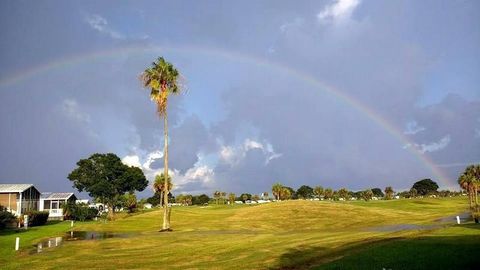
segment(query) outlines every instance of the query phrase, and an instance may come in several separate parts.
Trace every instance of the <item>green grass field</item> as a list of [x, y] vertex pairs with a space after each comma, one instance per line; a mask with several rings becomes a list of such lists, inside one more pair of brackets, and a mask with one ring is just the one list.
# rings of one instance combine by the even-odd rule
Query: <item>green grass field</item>
[[[75, 224], [74, 230], [100, 231], [120, 233], [123, 237], [98, 240], [64, 242], [62, 246], [46, 250], [38, 254], [31, 254], [35, 243], [47, 237], [60, 236], [69, 230], [69, 221], [29, 229], [27, 232], [0, 232], [0, 264], [2, 269], [161, 269], [376, 269], [468, 269], [480, 263], [480, 225], [471, 224], [455, 225], [453, 221], [433, 229], [423, 230], [418, 229], [394, 231], [371, 229], [385, 225], [404, 224], [439, 224], [436, 219], [465, 212], [467, 208], [466, 198], [450, 198], [446, 199], [431, 199], [355, 202], [291, 201], [257, 205], [214, 206], [204, 207], [177, 207], [173, 209], [172, 217], [174, 232], [159, 233], [161, 214], [159, 210], [132, 215], [118, 215], [117, 221], [105, 223], [100, 221]], [[14, 246], [16, 236], [21, 238], [21, 251], [15, 253]]]

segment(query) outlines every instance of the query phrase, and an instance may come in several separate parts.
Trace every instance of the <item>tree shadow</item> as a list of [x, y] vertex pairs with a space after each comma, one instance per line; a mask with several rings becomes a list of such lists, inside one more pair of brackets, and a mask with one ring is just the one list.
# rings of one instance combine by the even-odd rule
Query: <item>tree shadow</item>
[[[343, 246], [335, 249], [310, 247], [301, 247], [289, 250], [280, 257], [277, 264], [273, 269], [369, 269], [480, 269], [480, 234], [476, 235], [454, 236], [429, 236], [414, 238], [394, 238], [379, 240], [370, 240]], [[478, 229], [478, 224], [466, 224], [457, 226]]]
[[4, 229], [0, 230], [0, 236], [5, 236], [9, 235], [23, 233], [28, 231], [22, 228], [6, 228], [8, 229]]
[[347, 254], [351, 253], [363, 246], [380, 245], [394, 241], [404, 239], [396, 237], [387, 239], [381, 238], [373, 238], [363, 241], [354, 243], [346, 244], [336, 248], [314, 247], [301, 246], [287, 250], [288, 251], [281, 255], [276, 266], [269, 269], [274, 270], [291, 270], [310, 269], [316, 266], [324, 264], [341, 258]]

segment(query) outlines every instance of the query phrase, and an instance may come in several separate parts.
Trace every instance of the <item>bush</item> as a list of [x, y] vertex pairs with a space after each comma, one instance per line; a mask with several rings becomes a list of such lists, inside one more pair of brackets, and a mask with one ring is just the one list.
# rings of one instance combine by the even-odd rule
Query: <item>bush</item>
[[64, 219], [81, 221], [90, 220], [98, 216], [98, 210], [94, 208], [91, 208], [86, 205], [71, 203], [67, 204], [65, 204], [64, 209]]
[[28, 216], [28, 226], [40, 226], [46, 224], [47, 220], [48, 220], [49, 212], [47, 211], [30, 211], [26, 213]]
[[11, 213], [7, 211], [1, 211], [0, 209], [0, 229], [6, 229], [4, 228], [14, 227], [16, 222], [16, 217]]

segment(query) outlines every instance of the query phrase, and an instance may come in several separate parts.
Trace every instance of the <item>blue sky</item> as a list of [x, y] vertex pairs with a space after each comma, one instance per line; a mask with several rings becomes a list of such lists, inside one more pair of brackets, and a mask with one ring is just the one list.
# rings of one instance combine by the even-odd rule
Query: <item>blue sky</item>
[[[123, 2], [99, 1], [5, 1], [0, 4], [0, 147], [0, 183], [33, 183], [43, 191], [71, 191], [71, 183], [65, 178], [78, 160], [96, 152], [114, 152], [130, 165], [140, 166], [150, 180], [162, 167], [162, 127], [146, 91], [142, 88], [137, 76], [157, 57], [163, 56], [177, 67], [185, 79], [186, 93], [171, 99], [169, 110], [171, 134], [172, 171], [178, 192], [198, 193], [219, 190], [256, 193], [268, 191], [275, 181], [297, 188], [303, 184], [356, 190], [391, 185], [397, 190], [409, 188], [417, 179], [432, 178], [443, 187], [456, 187], [456, 179], [467, 164], [480, 161], [480, 35], [479, 1], [386, 1], [331, 0], [327, 1], [258, 1], [236, 2], [214, 1], [127, 1]], [[374, 118], [318, 84], [325, 84], [374, 113]], [[386, 129], [380, 118], [396, 130], [396, 135]], [[151, 189], [141, 194], [148, 197]]]

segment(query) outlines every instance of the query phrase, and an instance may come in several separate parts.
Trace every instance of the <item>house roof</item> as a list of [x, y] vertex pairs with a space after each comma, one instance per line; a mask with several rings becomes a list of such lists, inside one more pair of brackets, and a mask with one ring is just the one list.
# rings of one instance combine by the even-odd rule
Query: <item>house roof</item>
[[66, 200], [70, 198], [71, 196], [75, 196], [74, 193], [42, 193], [41, 196], [42, 199], [53, 200]]
[[33, 184], [0, 184], [0, 193], [9, 193], [18, 192], [22, 192], [33, 186]]

